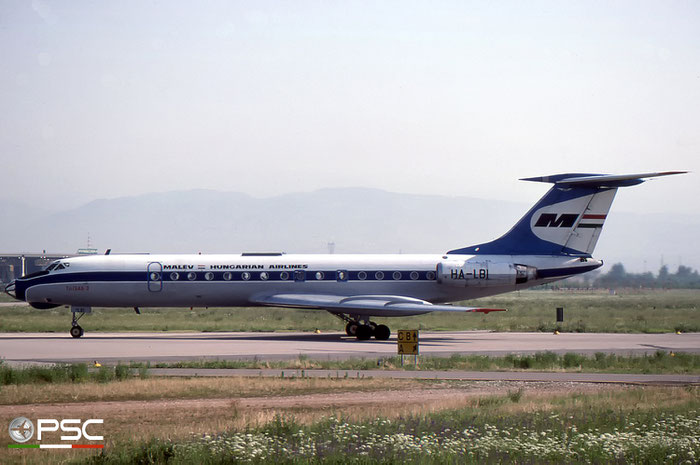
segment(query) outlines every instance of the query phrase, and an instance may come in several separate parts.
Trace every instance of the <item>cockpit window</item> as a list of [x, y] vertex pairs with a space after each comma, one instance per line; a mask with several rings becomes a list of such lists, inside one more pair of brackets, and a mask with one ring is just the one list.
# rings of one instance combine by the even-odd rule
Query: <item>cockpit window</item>
[[45, 271], [63, 270], [69, 266], [69, 265], [70, 264], [57, 261], [51, 264], [47, 267]]
[[70, 266], [69, 262], [60, 261], [56, 261], [52, 263], [43, 271], [49, 272], [57, 270], [61, 270], [66, 269]]

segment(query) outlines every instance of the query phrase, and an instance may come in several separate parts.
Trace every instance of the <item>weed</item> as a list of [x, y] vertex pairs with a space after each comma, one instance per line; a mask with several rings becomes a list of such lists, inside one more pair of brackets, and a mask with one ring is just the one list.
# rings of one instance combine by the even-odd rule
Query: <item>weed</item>
[[114, 367], [114, 374], [115, 379], [121, 381], [125, 379], [130, 376], [130, 370], [128, 366], [119, 364], [118, 365]]
[[516, 391], [508, 391], [508, 397], [513, 403], [517, 403], [521, 400], [524, 390], [522, 387]]
[[563, 367], [566, 368], [581, 367], [584, 363], [586, 361], [586, 357], [582, 355], [574, 353], [566, 353], [563, 358]]

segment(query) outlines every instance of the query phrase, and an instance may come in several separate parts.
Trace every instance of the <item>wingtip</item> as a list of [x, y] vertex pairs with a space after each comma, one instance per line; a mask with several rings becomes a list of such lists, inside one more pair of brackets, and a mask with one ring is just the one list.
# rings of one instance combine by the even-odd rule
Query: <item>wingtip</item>
[[667, 172], [663, 172], [657, 173], [661, 176], [671, 175], [682, 174], [687, 174], [692, 172], [690, 171], [665, 171]]

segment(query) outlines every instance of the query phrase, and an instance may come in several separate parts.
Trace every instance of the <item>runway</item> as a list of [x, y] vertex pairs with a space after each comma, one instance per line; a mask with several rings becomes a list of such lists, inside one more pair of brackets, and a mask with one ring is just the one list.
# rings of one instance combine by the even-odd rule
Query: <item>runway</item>
[[[339, 333], [314, 334], [310, 333], [194, 333], [159, 332], [155, 333], [109, 333], [89, 332], [79, 339], [73, 339], [66, 333], [0, 333], [0, 357], [10, 364], [97, 361], [109, 363], [136, 361], [165, 361], [211, 359], [232, 360], [283, 360], [296, 358], [301, 356], [321, 360], [338, 360], [352, 358], [376, 359], [397, 354], [396, 335], [388, 341], [359, 341]], [[568, 352], [591, 354], [598, 352], [625, 354], [653, 353], [657, 351], [700, 353], [700, 333], [670, 334], [563, 333], [558, 335], [547, 333], [506, 333], [467, 331], [463, 332], [424, 332], [420, 334], [420, 354], [431, 356], [447, 356], [454, 354], [504, 355], [511, 353], [523, 354], [549, 351], [562, 354]]]

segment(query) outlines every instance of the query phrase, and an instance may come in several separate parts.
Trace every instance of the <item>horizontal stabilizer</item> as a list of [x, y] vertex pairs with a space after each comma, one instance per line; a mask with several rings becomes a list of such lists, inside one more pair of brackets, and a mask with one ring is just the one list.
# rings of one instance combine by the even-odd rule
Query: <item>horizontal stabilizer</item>
[[506, 311], [501, 309], [432, 304], [426, 301], [405, 296], [385, 295], [364, 295], [348, 296], [305, 294], [277, 294], [275, 295], [261, 296], [251, 299], [251, 303], [268, 306], [321, 309], [336, 313], [344, 313], [356, 315], [385, 316], [405, 316], [421, 314], [436, 311], [463, 312], [477, 312], [488, 313], [494, 311]]
[[523, 181], [545, 182], [560, 185], [590, 187], [621, 187], [637, 185], [644, 182], [645, 178], [649, 178], [688, 173], [685, 171], [669, 171], [661, 172], [636, 174], [618, 175], [592, 174], [573, 173], [529, 178], [522, 178]]

